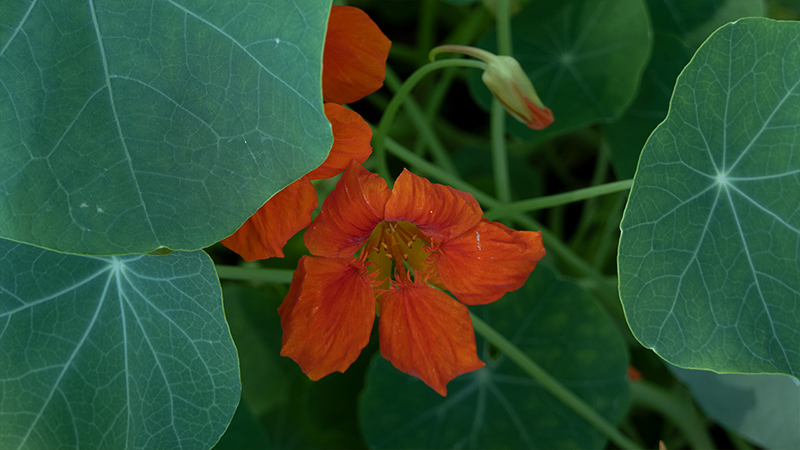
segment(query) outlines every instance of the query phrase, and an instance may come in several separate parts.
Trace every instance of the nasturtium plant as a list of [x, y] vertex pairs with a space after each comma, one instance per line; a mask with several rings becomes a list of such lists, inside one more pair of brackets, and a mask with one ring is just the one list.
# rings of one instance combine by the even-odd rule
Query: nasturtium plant
[[0, 237], [63, 252], [100, 255], [148, 252], [162, 246], [179, 251], [201, 249], [231, 234], [270, 197], [324, 161], [332, 142], [330, 126], [324, 115], [321, 100], [321, 59], [328, 9], [324, 2], [261, 1], [244, 4], [225, 2], [55, 2], [14, 0], [3, 4], [3, 34], [0, 38], [0, 116], [2, 120], [0, 183]]
[[795, 447], [800, 343], [800, 11], [792, 0], [430, 0], [397, 4], [376, 1], [198, 0], [108, 1], [3, 0], [0, 15], [0, 449], [419, 448], [733, 448]]
[[237, 356], [223, 312], [221, 291], [211, 259], [202, 252], [177, 252], [161, 257], [142, 255], [103, 258], [62, 254], [0, 239], [0, 413], [0, 447], [7, 449], [49, 448], [210, 448], [224, 432], [239, 400], [240, 388]]
[[[448, 396], [443, 398], [435, 394], [420, 381], [405, 376], [379, 355], [375, 356], [368, 372], [365, 391], [360, 399], [360, 419], [367, 442], [374, 448], [603, 448], [606, 442], [602, 435], [567, 408], [540, 385], [529, 379], [523, 371], [484, 340], [478, 339], [478, 348], [486, 367], [460, 377], [450, 383]], [[473, 311], [542, 365], [549, 372], [610, 420], [617, 423], [624, 415], [629, 405], [626, 375], [628, 355], [622, 338], [612, 322], [587, 294], [571, 282], [558, 279], [550, 269], [539, 267], [523, 288], [507, 295], [501, 302], [477, 308]]]
[[678, 78], [667, 118], [653, 133], [644, 147], [622, 224], [619, 257], [620, 295], [631, 329], [642, 344], [680, 367], [709, 369], [720, 372], [800, 374], [800, 172], [797, 135], [800, 128], [800, 23], [755, 19], [743, 19], [718, 29], [701, 47]]

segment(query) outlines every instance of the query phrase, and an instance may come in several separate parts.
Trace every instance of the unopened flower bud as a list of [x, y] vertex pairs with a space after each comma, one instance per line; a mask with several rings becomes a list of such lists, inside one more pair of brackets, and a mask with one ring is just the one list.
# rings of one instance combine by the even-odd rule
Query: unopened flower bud
[[527, 75], [516, 60], [509, 56], [499, 56], [478, 48], [452, 45], [445, 45], [433, 49], [430, 54], [431, 58], [441, 52], [452, 52], [466, 54], [486, 62], [487, 66], [482, 76], [482, 80], [494, 95], [503, 105], [511, 116], [535, 130], [544, 129], [554, 121], [552, 111], [543, 105]]

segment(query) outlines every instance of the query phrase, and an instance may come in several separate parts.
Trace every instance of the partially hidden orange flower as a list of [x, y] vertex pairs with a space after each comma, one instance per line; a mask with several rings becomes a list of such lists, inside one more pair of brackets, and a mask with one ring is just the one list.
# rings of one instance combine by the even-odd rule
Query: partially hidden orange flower
[[318, 205], [317, 194], [310, 180], [328, 178], [341, 174], [353, 158], [362, 163], [371, 155], [370, 141], [373, 134], [369, 126], [357, 113], [340, 106], [360, 99], [381, 87], [385, 74], [385, 65], [391, 43], [372, 20], [360, 9], [347, 6], [333, 6], [330, 13], [323, 56], [322, 84], [325, 114], [332, 126], [334, 142], [327, 159], [316, 169], [274, 195], [230, 237], [223, 239], [221, 243], [248, 261], [284, 256], [283, 247], [290, 238], [311, 223], [311, 215]]
[[405, 170], [391, 190], [382, 178], [353, 161], [305, 234], [306, 246], [314, 256], [302, 256], [288, 293], [279, 309], [283, 331], [282, 355], [292, 357], [313, 381], [333, 372], [346, 370], [368, 343], [375, 316], [379, 311], [379, 333], [381, 354], [399, 369], [422, 380], [441, 395], [446, 395], [446, 384], [458, 375], [484, 367], [478, 357], [472, 323], [466, 306], [489, 303], [522, 286], [545, 252], [540, 232], [516, 231], [482, 218], [482, 210], [471, 195], [446, 186], [434, 184]]

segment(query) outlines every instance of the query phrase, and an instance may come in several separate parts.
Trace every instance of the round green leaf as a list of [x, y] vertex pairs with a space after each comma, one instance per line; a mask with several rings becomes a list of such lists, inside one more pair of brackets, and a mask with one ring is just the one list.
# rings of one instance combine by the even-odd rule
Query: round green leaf
[[46, 3], [15, 0], [3, 4], [0, 50], [0, 237], [69, 253], [103, 255], [148, 252], [161, 246], [181, 251], [205, 247], [229, 235], [273, 195], [324, 161], [333, 141], [321, 104], [321, 58], [329, 6], [326, 2], [257, 1], [251, 2], [131, 2], [103, 1]]
[[[480, 336], [477, 340], [479, 354], [487, 367], [461, 376], [448, 383], [448, 396], [443, 398], [418, 379], [402, 373], [377, 354], [367, 374], [366, 387], [360, 399], [360, 422], [365, 439], [372, 448], [604, 448], [605, 437], [543, 388], [504, 356], [499, 355]], [[508, 294], [500, 301], [480, 309], [479, 315], [563, 384], [612, 422], [619, 422], [626, 412], [629, 402], [626, 375], [628, 359], [626, 347], [617, 330], [605, 314], [582, 290], [572, 283], [560, 280], [546, 267], [538, 267], [522, 289]]]
[[697, 52], [678, 79], [666, 120], [656, 129], [644, 147], [624, 217], [618, 259], [621, 298], [630, 327], [641, 343], [676, 365], [724, 372], [800, 374], [800, 154], [797, 149], [800, 119], [800, 23], [745, 18], [717, 30]]
[[[512, 21], [513, 55], [531, 79], [542, 101], [553, 111], [555, 122], [543, 131], [534, 131], [514, 120], [509, 120], [509, 131], [528, 140], [542, 140], [582, 126], [619, 117], [635, 96], [639, 82], [650, 53], [651, 39], [647, 13], [643, 0], [566, 0], [562, 1], [532, 1]], [[481, 80], [479, 71], [471, 71], [469, 79], [470, 92], [479, 104], [488, 110], [492, 96]], [[492, 51], [496, 50], [496, 35], [492, 33], [480, 40], [479, 46]]]
[[103, 448], [124, 449], [211, 448], [229, 424], [239, 399], [240, 387], [236, 352], [224, 317], [220, 287], [210, 258], [202, 252], [186, 253], [178, 252], [162, 257], [145, 256], [98, 258], [65, 255], [0, 239], [0, 425], [0, 449]]
[[764, 4], [759, 0], [720, 0], [708, 1], [686, 0], [648, 0], [647, 5], [651, 14], [654, 38], [652, 55], [645, 71], [637, 97], [619, 120], [611, 124], [603, 124], [603, 131], [609, 145], [611, 160], [618, 178], [632, 178], [635, 172], [641, 150], [650, 134], [666, 116], [670, 98], [677, 77], [701, 43], [717, 28], [730, 21], [749, 16], [764, 16]]

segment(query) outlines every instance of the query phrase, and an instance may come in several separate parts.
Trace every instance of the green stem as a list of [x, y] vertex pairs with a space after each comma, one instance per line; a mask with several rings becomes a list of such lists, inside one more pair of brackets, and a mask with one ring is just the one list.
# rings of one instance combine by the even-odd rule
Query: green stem
[[490, 220], [495, 220], [515, 214], [543, 209], [588, 199], [621, 191], [629, 190], [632, 184], [632, 180], [628, 179], [558, 194], [530, 199], [503, 205], [490, 209], [485, 213], [485, 217]]
[[510, 19], [510, 0], [497, 0], [496, 5], [496, 16], [497, 38], [497, 43], [498, 55], [503, 55], [510, 56], [513, 54]]
[[294, 270], [286, 269], [256, 268], [245, 268], [236, 266], [216, 265], [217, 274], [220, 279], [257, 281], [273, 283], [287, 284], [291, 283]]
[[[582, 211], [579, 223], [571, 240], [574, 243], [582, 244], [585, 235], [593, 231], [593, 225], [595, 222], [598, 205], [597, 201], [592, 200], [586, 202]], [[598, 152], [595, 170], [589, 186], [596, 186], [601, 184], [605, 181], [608, 170], [609, 161], [606, 152], [601, 149]], [[603, 222], [609, 222], [605, 218], [603, 218]]]
[[496, 196], [501, 203], [507, 203], [511, 201], [511, 191], [508, 164], [507, 148], [505, 138], [505, 127], [506, 112], [504, 107], [498, 99], [493, 98], [491, 107], [490, 118], [491, 128], [490, 132], [491, 136], [491, 145], [493, 165], [493, 173]]
[[485, 69], [486, 64], [480, 61], [457, 59], [449, 59], [435, 62], [424, 65], [412, 74], [400, 87], [395, 95], [389, 103], [383, 114], [379, 123], [378, 128], [374, 136], [374, 153], [376, 161], [378, 173], [388, 181], [392, 179], [389, 171], [384, 147], [389, 128], [398, 112], [400, 107], [408, 98], [411, 91], [421, 79], [433, 71], [449, 67], [467, 67]]
[[432, 47], [435, 35], [436, 25], [436, 18], [438, 10], [439, 2], [434, 0], [426, 0], [422, 2], [420, 10], [420, 19], [417, 25], [417, 48], [420, 54], [423, 55], [427, 54], [428, 49]]
[[475, 331], [482, 336], [535, 380], [552, 395], [557, 398], [622, 449], [636, 449], [640, 448], [636, 443], [621, 433], [618, 429], [584, 401], [564, 386], [536, 363], [530, 357], [481, 319], [470, 313]]
[[691, 402], [691, 398], [687, 396], [682, 402], [674, 393], [645, 380], [630, 383], [631, 394], [634, 405], [657, 411], [675, 425], [688, 440], [691, 446], [696, 449], [712, 449], [716, 447], [704, 424], [703, 419]]
[[[493, 165], [493, 172], [496, 195], [500, 202], [508, 204], [511, 200], [511, 190], [508, 163], [508, 159], [505, 135], [506, 129], [506, 110], [497, 98], [493, 98], [490, 113], [490, 130]], [[498, 55], [511, 55], [512, 50], [510, 22], [510, 0], [497, 0], [496, 5], [497, 39]]]
[[[443, 42], [450, 44], [467, 45], [472, 42], [484, 32], [485, 28], [489, 26], [490, 20], [486, 8], [474, 8], [473, 12], [464, 20], [462, 20], [458, 26]], [[435, 123], [434, 120], [446, 96], [455, 77], [457, 68], [453, 67], [444, 70], [435, 87], [427, 97], [427, 102], [425, 106], [425, 113], [429, 123]]]
[[609, 258], [609, 254], [616, 250], [616, 245], [618, 242], [615, 238], [615, 233], [619, 233], [619, 227], [620, 221], [627, 196], [619, 193], [614, 203], [606, 217], [604, 224], [600, 233], [600, 240], [592, 262], [592, 266], [600, 270], [604, 262]]
[[[456, 173], [455, 167], [441, 141], [426, 118], [420, 106], [414, 98], [409, 96], [404, 105], [408, 112], [408, 116], [431, 151], [434, 161], [442, 167], [451, 172]], [[388, 88], [393, 91], [397, 92], [401, 86], [400, 78], [387, 66], [385, 81]]]

